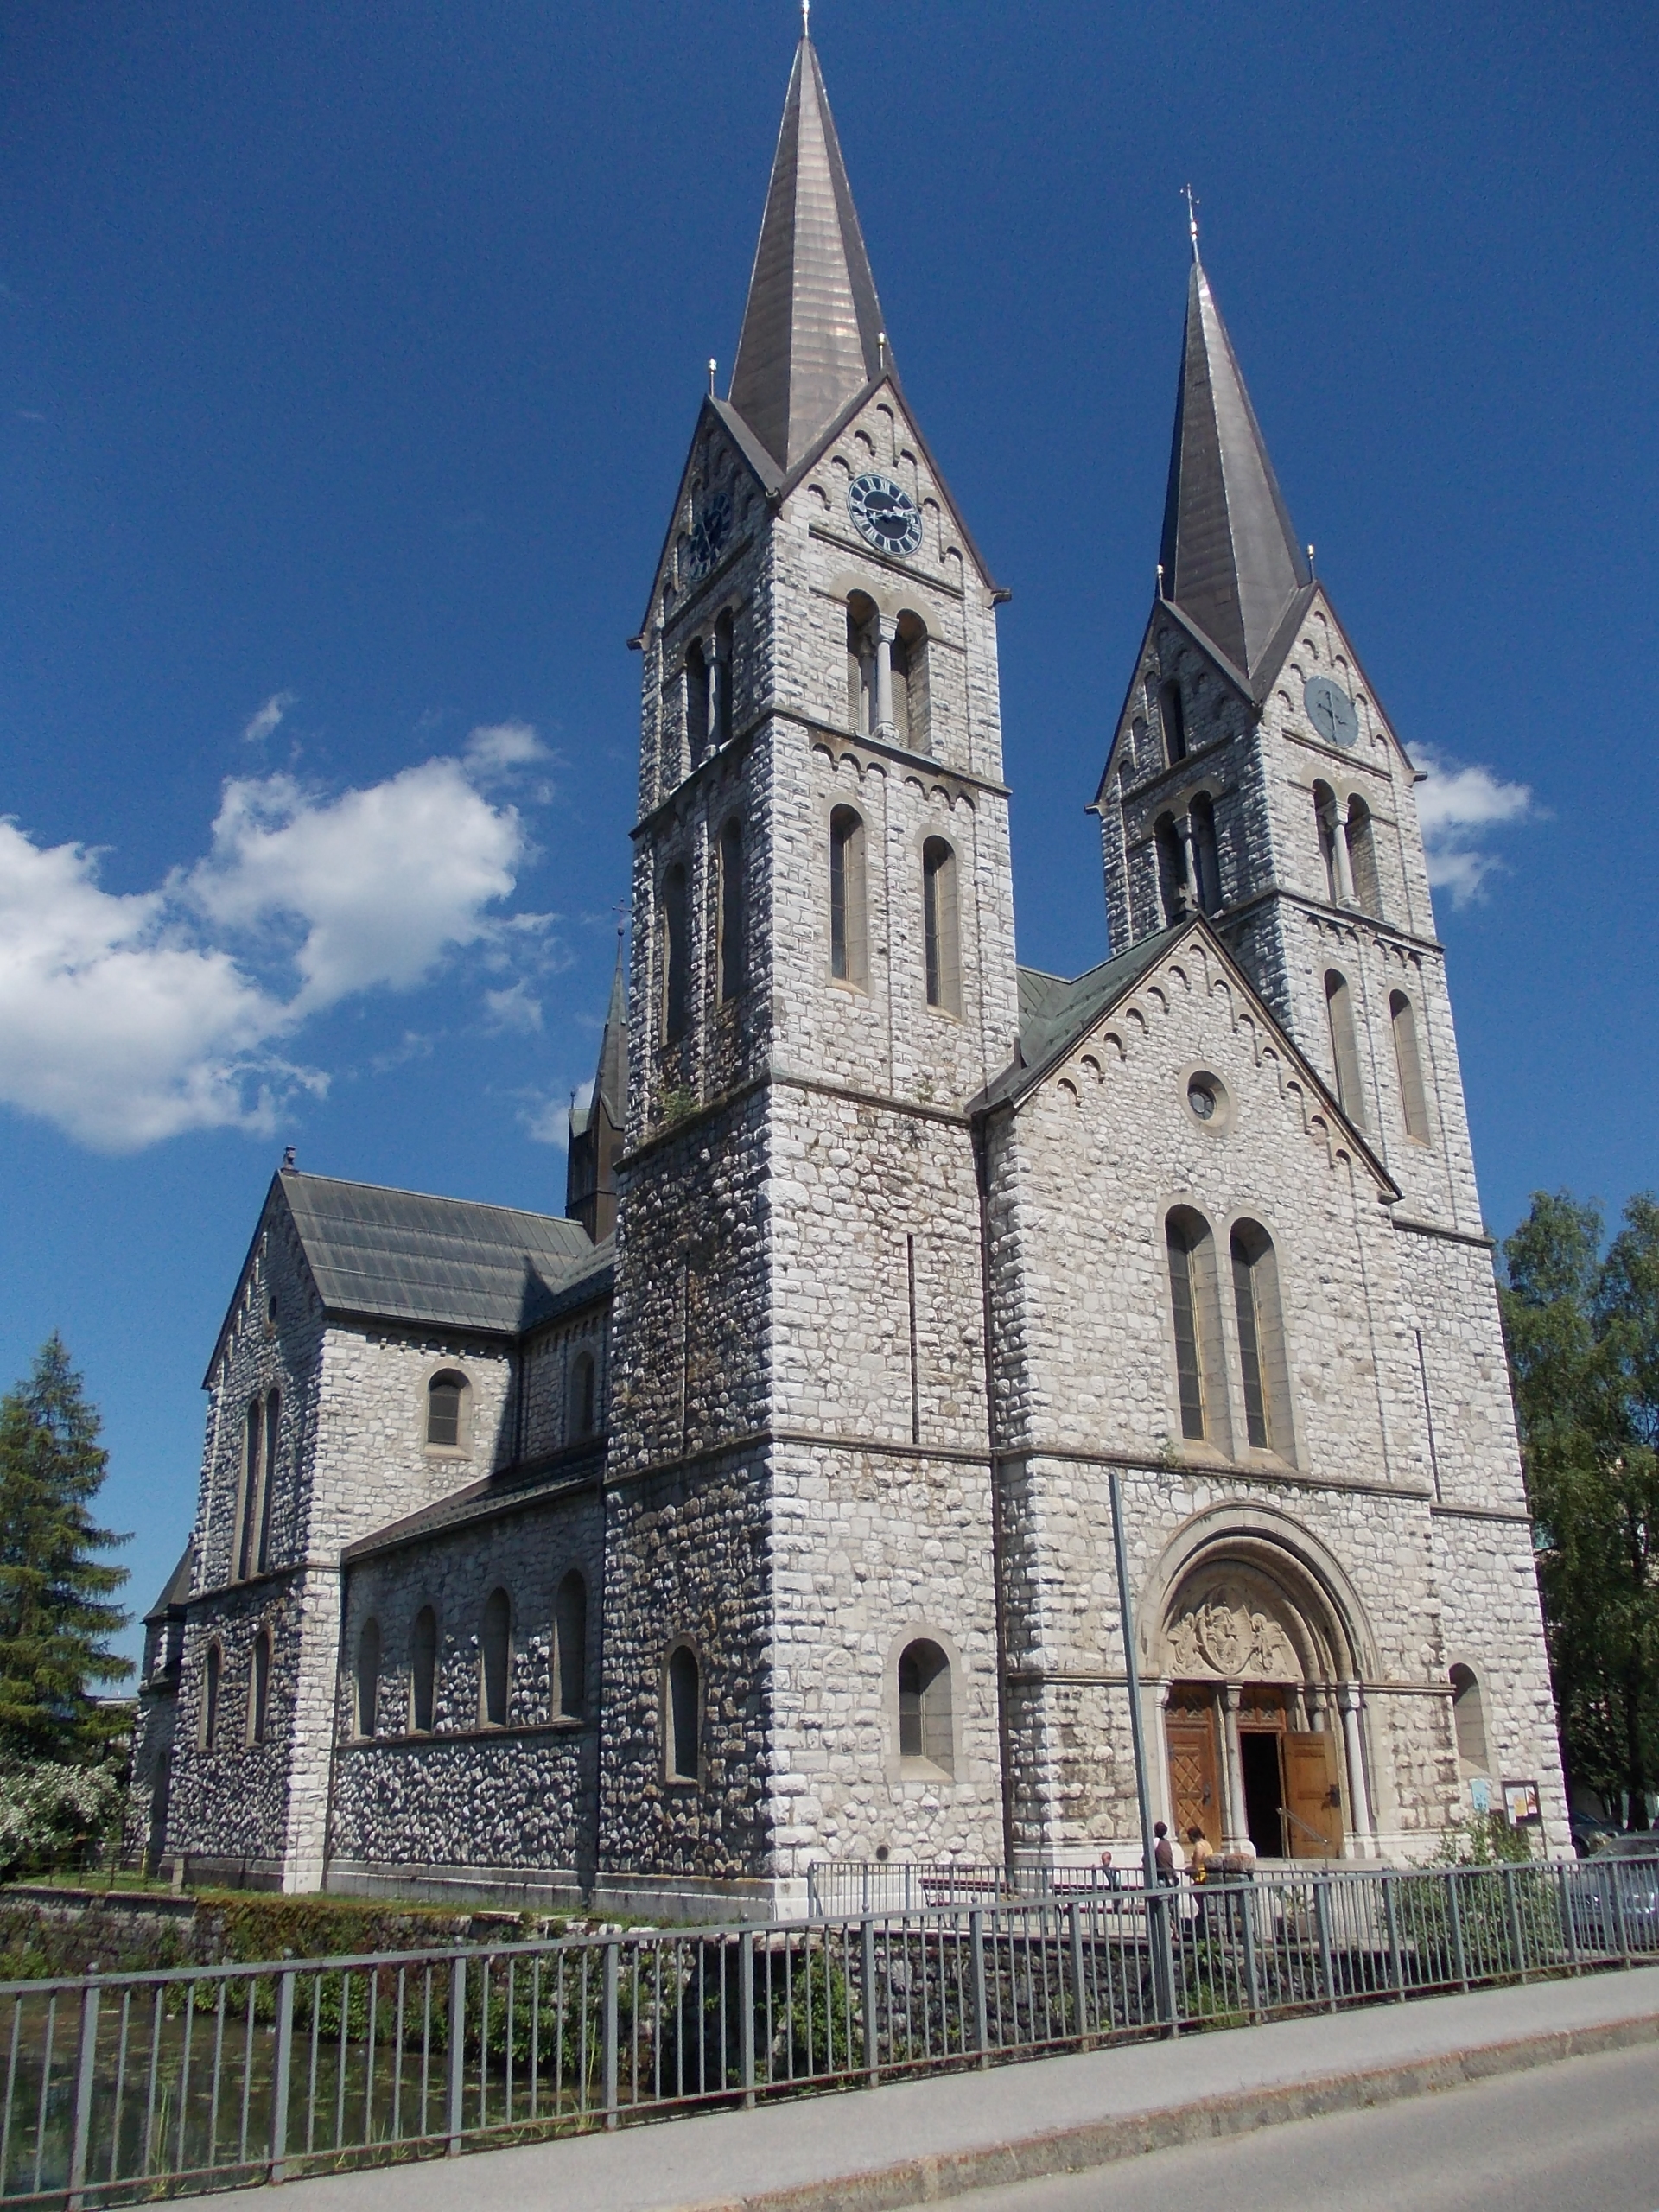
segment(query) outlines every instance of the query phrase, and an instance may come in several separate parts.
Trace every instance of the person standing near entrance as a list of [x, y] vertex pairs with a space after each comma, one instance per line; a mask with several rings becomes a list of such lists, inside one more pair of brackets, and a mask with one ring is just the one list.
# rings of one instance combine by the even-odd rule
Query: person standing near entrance
[[1170, 1839], [1166, 1824], [1160, 1821], [1155, 1823], [1154, 1828], [1154, 1858], [1159, 1882], [1164, 1885], [1173, 1885], [1177, 1878], [1174, 1847]]
[[1201, 1827], [1193, 1826], [1187, 1830], [1188, 1863], [1192, 1879], [1195, 1885], [1202, 1885], [1207, 1880], [1210, 1866], [1216, 1853]]

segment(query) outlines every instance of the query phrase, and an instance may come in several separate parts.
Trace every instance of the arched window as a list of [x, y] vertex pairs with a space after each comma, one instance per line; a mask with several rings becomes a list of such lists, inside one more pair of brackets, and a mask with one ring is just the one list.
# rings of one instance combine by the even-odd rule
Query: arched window
[[496, 1589], [485, 1605], [481, 1625], [480, 1662], [480, 1719], [486, 1726], [504, 1727], [507, 1725], [512, 1649], [510, 1600], [505, 1589]]
[[555, 1717], [578, 1720], [584, 1717], [586, 1707], [587, 1630], [587, 1592], [582, 1575], [573, 1568], [562, 1580], [556, 1597], [552, 1662], [552, 1710]]
[[264, 1404], [263, 1475], [255, 1555], [257, 1572], [264, 1573], [270, 1564], [271, 1515], [278, 1461], [281, 1428], [281, 1392], [272, 1389]]
[[927, 632], [918, 616], [909, 611], [899, 616], [895, 637], [890, 649], [893, 716], [901, 745], [925, 753], [930, 749], [928, 678], [926, 658]]
[[712, 740], [717, 747], [729, 742], [733, 729], [734, 624], [730, 611], [722, 611], [715, 620], [712, 681], [715, 705], [710, 719]]
[[1372, 821], [1369, 808], [1362, 798], [1352, 795], [1347, 802], [1344, 830], [1356, 904], [1363, 913], [1381, 917], [1382, 906]]
[[355, 1734], [360, 1738], [372, 1738], [377, 1734], [382, 1650], [381, 1633], [378, 1621], [372, 1618], [365, 1622], [359, 1638], [355, 1681]]
[[1329, 970], [1325, 977], [1329, 1033], [1338, 1097], [1344, 1112], [1356, 1125], [1364, 1127], [1366, 1119], [1351, 994], [1347, 980], [1339, 971]]
[[1199, 794], [1192, 802], [1190, 812], [1198, 902], [1204, 913], [1213, 914], [1219, 911], [1222, 902], [1217, 848], [1213, 804], [1208, 794]]
[[264, 1479], [264, 1409], [262, 1402], [256, 1398], [247, 1406], [245, 1427], [239, 1522], [238, 1527], [234, 1573], [236, 1580], [246, 1580], [252, 1572]]
[[830, 823], [830, 971], [835, 978], [861, 986], [866, 976], [866, 919], [864, 824], [855, 810], [845, 805], [834, 808]]
[[685, 716], [689, 765], [696, 768], [708, 750], [709, 730], [709, 677], [708, 663], [702, 643], [695, 639], [687, 649], [685, 658]]
[[872, 624], [875, 611], [873, 602], [861, 594], [855, 594], [849, 599], [846, 631], [848, 726], [855, 734], [870, 735], [874, 723], [874, 645]]
[[1223, 1395], [1214, 1389], [1213, 1363], [1217, 1332], [1215, 1325], [1213, 1241], [1207, 1223], [1190, 1208], [1174, 1208], [1166, 1219], [1166, 1240], [1182, 1434], [1188, 1440], [1202, 1440], [1211, 1434], [1211, 1407], [1221, 1403]]
[[571, 1368], [569, 1410], [569, 1440], [573, 1442], [589, 1439], [596, 1431], [596, 1402], [595, 1363], [591, 1351], [584, 1351], [579, 1353]]
[[1166, 925], [1173, 925], [1187, 911], [1185, 861], [1180, 840], [1173, 817], [1164, 814], [1154, 826], [1160, 903]]
[[1328, 903], [1336, 905], [1341, 902], [1341, 888], [1336, 851], [1338, 832], [1337, 804], [1334, 791], [1325, 782], [1316, 782], [1313, 787], [1317, 834], [1325, 874]]
[[953, 1724], [950, 1662], [938, 1645], [929, 1640], [918, 1640], [906, 1647], [899, 1658], [898, 1672], [899, 1735], [900, 1758], [925, 1761], [947, 1776], [954, 1773]]
[[434, 1608], [426, 1605], [416, 1614], [411, 1639], [411, 1726], [415, 1733], [431, 1733], [434, 1725], [438, 1643], [437, 1620]]
[[1274, 1450], [1285, 1459], [1291, 1458], [1288, 1381], [1274, 1248], [1266, 1231], [1256, 1223], [1245, 1221], [1236, 1225], [1229, 1239], [1248, 1440], [1252, 1448]]
[[1186, 757], [1187, 741], [1181, 690], [1178, 682], [1171, 680], [1160, 686], [1159, 699], [1164, 734], [1166, 761], [1173, 764]]
[[741, 823], [734, 817], [726, 823], [721, 833], [719, 846], [720, 897], [718, 973], [721, 1001], [728, 1002], [738, 997], [746, 988], [747, 963], [743, 833]]
[[221, 1648], [216, 1641], [209, 1643], [206, 1656], [200, 1737], [203, 1750], [211, 1753], [217, 1748], [223, 1660]]
[[925, 963], [927, 1005], [956, 1014], [961, 1011], [959, 921], [956, 855], [949, 843], [940, 837], [929, 837], [923, 848]]
[[1464, 1770], [1484, 1773], [1490, 1770], [1481, 1689], [1476, 1675], [1467, 1665], [1457, 1664], [1450, 1669], [1455, 1732], [1459, 1760]]
[[247, 1734], [250, 1745], [264, 1745], [267, 1737], [271, 1648], [269, 1631], [263, 1630], [256, 1636], [251, 1652]]
[[683, 1643], [675, 1648], [669, 1659], [666, 1683], [666, 1772], [671, 1781], [695, 1782], [698, 1779], [701, 1691], [699, 1666], [695, 1653]]
[[459, 1449], [463, 1441], [463, 1403], [467, 1386], [464, 1376], [449, 1370], [432, 1376], [427, 1389], [426, 1441], [429, 1446], [440, 1449]]
[[1402, 1109], [1408, 1136], [1419, 1141], [1428, 1142], [1430, 1134], [1426, 1096], [1423, 1084], [1414, 1007], [1408, 995], [1397, 989], [1389, 995], [1391, 1025]]
[[686, 1031], [690, 1010], [686, 875], [684, 867], [677, 863], [668, 869], [662, 882], [659, 934], [661, 971], [661, 1008], [664, 1039], [668, 1044], [677, 1041]]

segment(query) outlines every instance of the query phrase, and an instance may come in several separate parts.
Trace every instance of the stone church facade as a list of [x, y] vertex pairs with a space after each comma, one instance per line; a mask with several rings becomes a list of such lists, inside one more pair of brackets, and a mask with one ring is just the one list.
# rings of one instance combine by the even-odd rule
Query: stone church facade
[[630, 969], [613, 996], [592, 1103], [574, 1117], [566, 1219], [279, 1173], [207, 1373], [208, 1433], [188, 1573], [169, 1586], [165, 1846], [200, 1873], [275, 1885], [760, 1913], [799, 1909], [815, 1859], [1137, 1854], [1135, 1800], [1109, 1486], [1119, 1477], [1156, 1811], [1273, 1859], [1422, 1858], [1506, 1777], [1539, 1782], [1549, 1844], [1566, 1846], [1566, 1814], [1513, 1414], [1408, 758], [1298, 543], [1195, 247], [1159, 585], [1096, 793], [1113, 957], [1073, 980], [1017, 966], [995, 628], [1000, 589], [944, 482], [895, 370], [814, 48], [797, 51], [729, 397], [703, 402], [639, 634], [643, 703]]

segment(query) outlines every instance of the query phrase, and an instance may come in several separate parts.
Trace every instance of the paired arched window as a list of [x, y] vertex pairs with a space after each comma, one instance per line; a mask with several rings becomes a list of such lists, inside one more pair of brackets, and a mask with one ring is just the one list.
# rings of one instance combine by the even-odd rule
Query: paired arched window
[[416, 1613], [411, 1637], [411, 1728], [416, 1733], [430, 1733], [434, 1726], [438, 1648], [437, 1618], [434, 1608], [426, 1605]]
[[268, 1630], [261, 1630], [256, 1637], [251, 1651], [247, 1732], [249, 1744], [256, 1745], [263, 1745], [267, 1739], [271, 1652], [270, 1638]]
[[950, 1669], [947, 1656], [935, 1642], [923, 1638], [906, 1646], [899, 1658], [898, 1674], [899, 1744], [901, 1759], [925, 1761], [948, 1777], [954, 1773], [954, 1748]]
[[223, 1662], [221, 1648], [216, 1641], [209, 1643], [206, 1656], [200, 1734], [202, 1748], [210, 1752], [217, 1749]]
[[1359, 1127], [1366, 1126], [1366, 1116], [1351, 991], [1346, 977], [1338, 970], [1327, 970], [1324, 979], [1331, 1049], [1339, 1103], [1351, 1121]]
[[1408, 1137], [1424, 1143], [1429, 1141], [1430, 1131], [1414, 1007], [1408, 995], [1397, 989], [1389, 995], [1390, 1019], [1403, 1116]]
[[663, 1039], [671, 1045], [684, 1035], [690, 1016], [689, 936], [686, 872], [683, 865], [677, 863], [667, 870], [662, 880], [658, 937]]
[[1209, 1435], [1210, 1370], [1213, 1363], [1214, 1252], [1211, 1234], [1202, 1217], [1185, 1207], [1173, 1210], [1166, 1219], [1166, 1240], [1182, 1434], [1186, 1440], [1203, 1440]]
[[724, 609], [716, 619], [714, 638], [714, 655], [710, 672], [710, 707], [709, 715], [709, 734], [715, 747], [726, 745], [731, 738], [733, 728], [734, 623], [731, 612]]
[[918, 616], [908, 611], [899, 617], [895, 635], [890, 648], [893, 721], [901, 745], [922, 753], [930, 750], [928, 672], [926, 654], [927, 633]]
[[1292, 1457], [1288, 1380], [1274, 1248], [1268, 1235], [1257, 1223], [1244, 1221], [1234, 1226], [1230, 1241], [1236, 1317], [1248, 1440], [1253, 1448], [1274, 1451], [1286, 1459]]
[[465, 1376], [454, 1370], [443, 1370], [431, 1376], [427, 1386], [426, 1444], [435, 1449], [456, 1449], [463, 1446], [465, 1402], [467, 1387]]
[[587, 1596], [583, 1576], [574, 1568], [563, 1578], [556, 1594], [553, 1625], [551, 1704], [554, 1717], [581, 1720], [586, 1711]]
[[1171, 680], [1162, 684], [1158, 694], [1164, 735], [1166, 761], [1173, 764], [1185, 758], [1187, 752], [1187, 739], [1181, 690], [1178, 682]]
[[685, 658], [685, 716], [689, 763], [694, 768], [702, 761], [709, 747], [710, 717], [710, 683], [709, 662], [701, 641], [694, 640], [687, 649]]
[[1186, 912], [1185, 872], [1183, 849], [1173, 817], [1166, 814], [1158, 818], [1154, 833], [1157, 865], [1160, 898], [1165, 925], [1173, 925]]
[[511, 1603], [505, 1589], [497, 1588], [487, 1599], [482, 1617], [480, 1648], [480, 1720], [486, 1726], [504, 1727], [507, 1725], [512, 1653], [512, 1626]]
[[585, 1350], [578, 1354], [571, 1367], [569, 1390], [569, 1440], [574, 1442], [588, 1440], [596, 1433], [597, 1425], [596, 1364], [592, 1353]]
[[1463, 1663], [1452, 1666], [1449, 1675], [1452, 1694], [1453, 1719], [1459, 1760], [1464, 1770], [1484, 1773], [1490, 1770], [1481, 1688], [1474, 1671]]
[[862, 986], [867, 975], [865, 836], [862, 819], [853, 807], [842, 805], [832, 810], [830, 823], [830, 973], [836, 979]]
[[960, 925], [956, 854], [945, 839], [929, 837], [923, 847], [924, 933], [926, 1004], [953, 1014], [961, 1012]]
[[381, 1633], [378, 1621], [371, 1617], [359, 1632], [355, 1673], [355, 1734], [360, 1738], [373, 1738], [378, 1730], [382, 1647]]
[[665, 1770], [670, 1781], [695, 1782], [699, 1778], [699, 1747], [701, 1710], [700, 1670], [696, 1655], [688, 1645], [680, 1644], [671, 1653], [665, 1675]]
[[1193, 799], [1190, 810], [1193, 867], [1197, 880], [1195, 887], [1198, 906], [1205, 914], [1217, 913], [1222, 903], [1218, 855], [1213, 803], [1208, 794], [1202, 793]]
[[719, 938], [718, 957], [719, 993], [721, 1002], [732, 1001], [742, 993], [747, 982], [747, 908], [742, 824], [734, 817], [722, 827], [719, 842]]
[[870, 735], [875, 727], [875, 661], [874, 605], [865, 594], [855, 593], [849, 599], [846, 629], [847, 690], [847, 725], [855, 734]]
[[1362, 912], [1373, 916], [1381, 916], [1381, 899], [1372, 819], [1363, 798], [1351, 795], [1346, 803], [1344, 834], [1345, 837], [1355, 903]]

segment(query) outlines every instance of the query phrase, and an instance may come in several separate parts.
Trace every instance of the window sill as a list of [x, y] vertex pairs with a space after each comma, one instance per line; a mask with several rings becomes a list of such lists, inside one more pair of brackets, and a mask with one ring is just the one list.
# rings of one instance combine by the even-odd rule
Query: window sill
[[428, 1443], [422, 1446], [424, 1459], [435, 1461], [459, 1462], [470, 1460], [474, 1455], [470, 1446], [445, 1446]]
[[947, 1770], [924, 1758], [901, 1755], [898, 1765], [898, 1778], [902, 1782], [954, 1784], [957, 1779], [953, 1770]]
[[340, 1739], [340, 1749], [349, 1751], [370, 1749], [407, 1749], [425, 1746], [520, 1739], [546, 1735], [578, 1735], [590, 1726], [586, 1720], [562, 1716], [542, 1723], [494, 1725], [483, 1724], [467, 1728], [376, 1734], [372, 1737], [352, 1735]]

